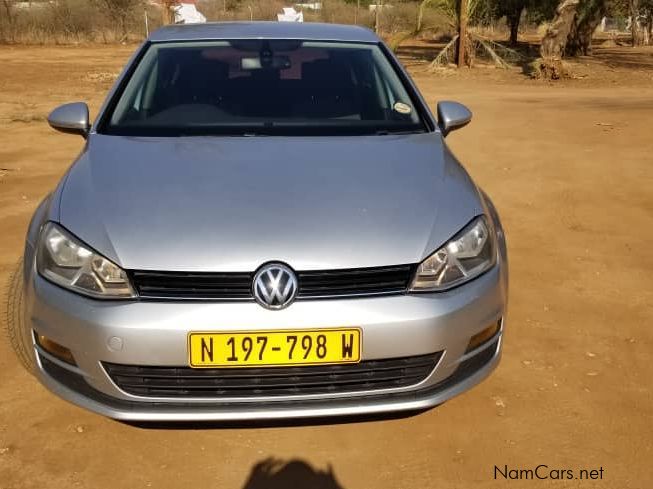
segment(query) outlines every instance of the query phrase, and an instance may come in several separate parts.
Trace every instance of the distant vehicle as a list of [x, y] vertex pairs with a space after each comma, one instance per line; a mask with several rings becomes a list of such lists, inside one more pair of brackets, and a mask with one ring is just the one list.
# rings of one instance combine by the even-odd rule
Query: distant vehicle
[[464, 392], [489, 375], [499, 362], [507, 301], [508, 278], [506, 242], [499, 218], [488, 196], [478, 188], [444, 143], [444, 136], [470, 122], [471, 112], [455, 102], [439, 102], [437, 121], [394, 55], [370, 30], [352, 26], [272, 22], [168, 26], [154, 33], [134, 55], [92, 125], [84, 102], [61, 106], [48, 116], [51, 127], [87, 138], [82, 152], [55, 189], [36, 209], [28, 231], [23, 262], [13, 277], [9, 303], [9, 334], [19, 358], [47, 388], [65, 400], [112, 418], [139, 421], [242, 420], [355, 415], [424, 410]]

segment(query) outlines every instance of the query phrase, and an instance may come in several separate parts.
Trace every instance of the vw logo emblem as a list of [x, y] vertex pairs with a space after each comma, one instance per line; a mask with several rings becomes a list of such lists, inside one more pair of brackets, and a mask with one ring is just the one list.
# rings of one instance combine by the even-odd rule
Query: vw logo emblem
[[288, 267], [282, 264], [273, 263], [263, 266], [255, 275], [253, 281], [253, 294], [256, 301], [264, 307], [275, 310], [282, 309], [288, 306], [295, 298], [298, 291], [298, 283], [295, 273]]

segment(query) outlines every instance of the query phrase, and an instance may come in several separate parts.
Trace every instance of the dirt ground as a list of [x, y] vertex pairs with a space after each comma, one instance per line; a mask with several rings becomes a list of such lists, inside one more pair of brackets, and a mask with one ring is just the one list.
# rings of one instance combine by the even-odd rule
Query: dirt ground
[[[418, 59], [406, 59], [431, 107], [444, 98], [466, 103], [475, 112], [472, 124], [447, 140], [476, 180], [493, 198], [502, 215], [510, 247], [511, 283], [510, 306], [503, 361], [494, 374], [480, 386], [434, 410], [404, 419], [309, 426], [240, 428], [192, 427], [185, 429], [146, 429], [115, 422], [82, 410], [54, 397], [21, 369], [5, 338], [0, 336], [0, 489], [55, 488], [244, 488], [253, 470], [260, 479], [249, 480], [247, 488], [335, 488], [334, 479], [344, 489], [393, 488], [424, 488], [435, 489], [507, 487], [645, 489], [653, 487], [653, 360], [653, 55], [652, 49], [614, 48], [599, 50], [596, 57], [578, 60], [579, 78], [552, 85], [529, 80], [518, 72], [486, 69], [426, 73]], [[134, 47], [93, 47], [0, 47], [0, 288], [20, 255], [27, 222], [39, 201], [55, 184], [82, 146], [82, 139], [49, 130], [43, 118], [53, 106], [66, 101], [87, 100], [94, 115], [112, 80]], [[495, 480], [494, 468], [529, 469], [542, 464], [560, 470], [603, 469], [602, 480]], [[283, 481], [262, 483], [269, 458], [302, 461], [285, 467]]]

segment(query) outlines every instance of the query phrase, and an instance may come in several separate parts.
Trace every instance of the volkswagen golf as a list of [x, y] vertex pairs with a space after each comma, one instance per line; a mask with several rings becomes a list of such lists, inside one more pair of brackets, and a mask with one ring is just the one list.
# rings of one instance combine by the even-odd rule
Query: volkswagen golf
[[477, 187], [443, 141], [447, 134], [471, 121], [471, 112], [461, 104], [440, 100], [435, 117], [394, 55], [370, 30], [354, 26], [250, 22], [163, 27], [151, 35], [130, 60], [92, 123], [86, 103], [70, 103], [53, 110], [48, 119], [53, 129], [85, 137], [85, 147], [53, 191], [38, 205], [28, 229], [23, 259], [12, 277], [8, 299], [8, 335], [21, 362], [54, 394], [77, 405], [112, 418], [135, 421], [220, 421], [362, 415], [419, 411], [433, 407], [471, 388], [489, 375], [499, 363], [507, 302], [508, 277], [506, 245], [499, 217], [489, 197]]

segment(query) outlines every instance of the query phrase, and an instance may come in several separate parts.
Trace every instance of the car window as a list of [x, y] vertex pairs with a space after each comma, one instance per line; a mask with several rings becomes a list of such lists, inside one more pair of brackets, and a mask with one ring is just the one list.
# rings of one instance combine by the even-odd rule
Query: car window
[[223, 134], [246, 135], [319, 135], [342, 134], [346, 135], [406, 132], [423, 132], [425, 128], [413, 101], [384, 53], [377, 45], [352, 43], [273, 40], [234, 40], [230, 41], [162, 43], [150, 45], [122, 91], [99, 132], [109, 134], [156, 136]]

